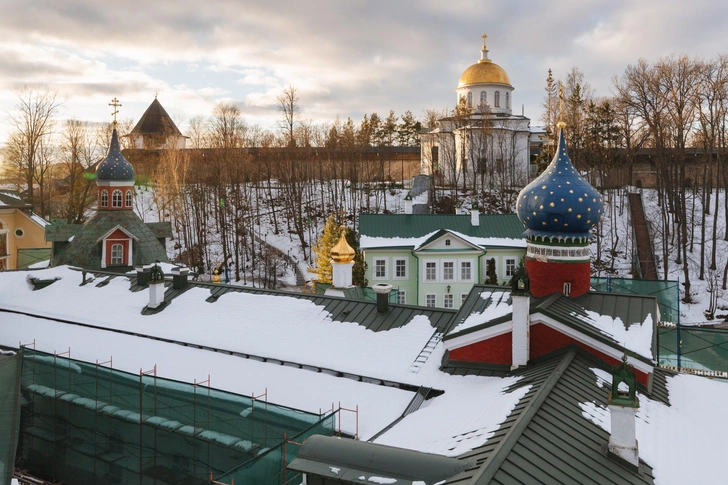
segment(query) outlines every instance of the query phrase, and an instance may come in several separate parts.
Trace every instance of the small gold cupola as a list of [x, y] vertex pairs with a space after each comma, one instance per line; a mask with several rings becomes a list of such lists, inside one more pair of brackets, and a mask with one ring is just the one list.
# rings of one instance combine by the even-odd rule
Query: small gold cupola
[[346, 233], [346, 227], [341, 224], [341, 235], [336, 245], [331, 249], [330, 254], [334, 263], [349, 263], [353, 262], [355, 255], [354, 249], [347, 243], [345, 235]]

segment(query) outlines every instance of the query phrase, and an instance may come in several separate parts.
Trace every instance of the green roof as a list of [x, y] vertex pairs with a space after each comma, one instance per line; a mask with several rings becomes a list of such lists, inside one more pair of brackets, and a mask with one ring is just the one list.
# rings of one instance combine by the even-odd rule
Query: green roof
[[391, 238], [414, 238], [421, 237], [441, 229], [445, 229], [472, 237], [491, 238], [502, 238], [523, 239], [524, 226], [515, 214], [480, 214], [478, 227], [471, 225], [471, 215], [437, 214], [361, 214], [359, 221], [359, 232], [361, 236]]
[[132, 265], [150, 264], [157, 260], [167, 262], [168, 258], [165, 249], [159, 241], [157, 234], [132, 211], [128, 210], [119, 211], [99, 211], [83, 225], [74, 225], [54, 224], [49, 227], [45, 238], [50, 241], [68, 241], [70, 231], [74, 237], [72, 241], [62, 246], [54, 249], [52, 265], [69, 265], [82, 267], [86, 269], [100, 269], [101, 265], [102, 249], [99, 239], [118, 226], [138, 239], [133, 244]]

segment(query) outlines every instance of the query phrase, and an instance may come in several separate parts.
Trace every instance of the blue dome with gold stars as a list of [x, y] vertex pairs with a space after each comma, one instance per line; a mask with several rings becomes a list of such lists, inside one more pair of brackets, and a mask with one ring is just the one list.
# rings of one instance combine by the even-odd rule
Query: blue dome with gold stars
[[134, 170], [132, 164], [125, 159], [121, 152], [120, 146], [116, 129], [114, 128], [108, 154], [104, 160], [99, 163], [96, 169], [96, 177], [97, 181], [134, 181]]
[[557, 235], [583, 237], [599, 222], [603, 210], [602, 199], [596, 189], [579, 174], [571, 162], [567, 152], [563, 128], [563, 123], [559, 122], [559, 142], [556, 154], [552, 161], [543, 173], [521, 191], [518, 197], [517, 208], [518, 217], [526, 227], [526, 236], [553, 236]]

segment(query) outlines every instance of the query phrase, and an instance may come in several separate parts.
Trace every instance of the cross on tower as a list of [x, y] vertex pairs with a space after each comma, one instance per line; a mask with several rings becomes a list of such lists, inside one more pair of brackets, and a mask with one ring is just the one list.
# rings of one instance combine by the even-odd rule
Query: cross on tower
[[483, 49], [487, 48], [486, 47], [486, 41], [487, 35], [485, 34], [482, 35], [483, 41]]
[[114, 107], [114, 110], [112, 114], [114, 118], [113, 121], [115, 127], [117, 123], [116, 115], [119, 112], [117, 108], [122, 106], [117, 98], [113, 98], [111, 103], [108, 105]]

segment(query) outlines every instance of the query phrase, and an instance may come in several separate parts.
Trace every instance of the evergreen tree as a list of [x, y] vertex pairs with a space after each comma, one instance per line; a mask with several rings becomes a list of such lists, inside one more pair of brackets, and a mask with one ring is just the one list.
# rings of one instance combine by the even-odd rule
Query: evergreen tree
[[498, 285], [498, 278], [496, 272], [496, 263], [494, 258], [492, 258], [487, 261], [487, 275], [486, 284], [494, 285]]
[[335, 215], [331, 214], [326, 221], [323, 231], [317, 240], [312, 249], [314, 256], [315, 267], [308, 267], [308, 271], [316, 275], [316, 281], [319, 283], [332, 283], [332, 265], [330, 252], [338, 241], [341, 229], [337, 223]]
[[355, 251], [354, 266], [353, 264], [352, 272], [353, 284], [357, 286], [366, 287], [368, 284], [365, 274], [367, 267], [366, 261], [364, 259], [362, 254], [359, 249], [359, 241], [355, 233], [352, 229], [347, 227], [346, 230], [346, 239], [348, 243]]

